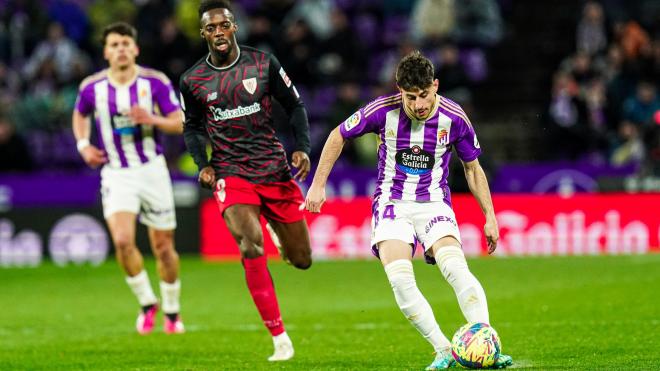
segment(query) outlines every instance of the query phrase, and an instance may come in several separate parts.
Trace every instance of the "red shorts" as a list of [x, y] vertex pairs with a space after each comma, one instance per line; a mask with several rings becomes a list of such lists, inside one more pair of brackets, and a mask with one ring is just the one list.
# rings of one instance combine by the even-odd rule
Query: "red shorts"
[[304, 219], [304, 215], [299, 206], [305, 202], [301, 190], [294, 180], [290, 180], [285, 182], [277, 182], [258, 184], [254, 184], [238, 177], [227, 177], [217, 181], [214, 196], [218, 204], [221, 215], [229, 207], [236, 204], [241, 204], [256, 205], [261, 207], [261, 213], [265, 218], [284, 223], [293, 223]]

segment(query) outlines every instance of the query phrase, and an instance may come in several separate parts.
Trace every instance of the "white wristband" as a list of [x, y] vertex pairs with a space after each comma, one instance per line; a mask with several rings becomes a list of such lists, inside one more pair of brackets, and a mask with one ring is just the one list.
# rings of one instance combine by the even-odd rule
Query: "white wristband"
[[77, 148], [78, 152], [80, 152], [87, 147], [91, 145], [89, 139], [85, 138], [78, 140], [76, 146], [77, 144]]

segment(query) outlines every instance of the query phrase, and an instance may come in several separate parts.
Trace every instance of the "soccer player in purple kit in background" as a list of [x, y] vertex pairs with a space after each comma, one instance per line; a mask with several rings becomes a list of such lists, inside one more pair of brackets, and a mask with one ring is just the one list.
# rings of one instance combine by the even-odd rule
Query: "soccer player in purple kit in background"
[[[179, 257], [174, 247], [174, 233], [176, 222], [171, 180], [159, 141], [159, 131], [174, 134], [181, 134], [183, 116], [177, 96], [170, 81], [162, 72], [136, 65], [139, 50], [136, 43], [137, 31], [130, 25], [119, 21], [108, 26], [103, 31], [103, 53], [110, 67], [88, 77], [81, 83], [72, 119], [72, 126], [77, 142], [77, 148], [86, 164], [93, 168], [101, 167], [101, 191], [104, 215], [112, 237], [118, 261], [126, 274], [126, 281], [142, 307], [136, 322], [137, 332], [147, 334], [153, 330], [159, 305], [144, 267], [143, 258], [135, 243], [136, 219], [147, 226], [151, 247], [155, 257], [160, 278], [161, 307], [164, 313], [164, 331], [169, 334], [184, 333], [184, 326], [179, 315], [180, 303]], [[90, 117], [93, 113], [100, 147], [90, 144]]]
[[[455, 362], [451, 354], [451, 343], [441, 331], [428, 302], [417, 287], [411, 261], [417, 240], [423, 245], [427, 262], [437, 264], [442, 274], [454, 290], [462, 312], [468, 322], [490, 323], [485, 293], [480, 283], [469, 270], [461, 246], [459, 230], [451, 204], [447, 179], [451, 148], [455, 149], [463, 164], [469, 187], [479, 204], [486, 218], [484, 229], [490, 253], [495, 251], [499, 234], [487, 180], [477, 158], [481, 152], [473, 126], [459, 105], [437, 94], [438, 80], [434, 78], [433, 64], [416, 50], [403, 58], [397, 67], [396, 78], [399, 93], [378, 98], [362, 108], [333, 130], [326, 142], [313, 181], [306, 198], [306, 210], [318, 213], [325, 200], [325, 184], [335, 162], [341, 153], [345, 141], [369, 133], [379, 134], [377, 187], [374, 195], [372, 211], [372, 251], [380, 259], [393, 290], [397, 304], [410, 322], [434, 348], [437, 358], [425, 369], [432, 370], [450, 368]], [[501, 354], [493, 368], [504, 368], [513, 363], [510, 356]]]
[[[268, 361], [286, 361], [294, 356], [293, 345], [284, 327], [272, 278], [269, 272], [263, 246], [263, 232], [259, 221], [261, 215], [268, 221], [267, 228], [284, 259], [299, 269], [308, 269], [312, 262], [309, 235], [301, 206], [305, 202], [300, 189], [292, 177], [284, 148], [275, 135], [272, 113], [273, 99], [277, 100], [287, 112], [296, 140], [296, 147], [292, 155], [292, 165], [298, 169], [293, 178], [303, 181], [310, 169], [309, 150], [309, 130], [305, 108], [294, 86], [275, 56], [250, 47], [237, 45], [235, 33], [239, 29], [228, 1], [201, 1], [199, 8], [200, 34], [206, 41], [209, 52], [181, 76], [180, 88], [185, 115], [184, 136], [187, 147], [200, 171], [198, 179], [202, 186], [212, 189], [220, 211], [240, 250], [248, 289], [265, 325], [271, 334], [275, 351]], [[212, 143], [212, 155], [209, 161], [206, 151], [207, 139]]]

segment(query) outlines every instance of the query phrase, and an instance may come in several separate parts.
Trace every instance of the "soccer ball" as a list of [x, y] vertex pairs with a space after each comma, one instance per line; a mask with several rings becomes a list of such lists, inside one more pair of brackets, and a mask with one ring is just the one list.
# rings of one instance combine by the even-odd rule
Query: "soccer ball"
[[491, 367], [494, 364], [500, 355], [501, 345], [499, 337], [495, 329], [488, 324], [484, 323], [468, 323], [461, 327], [454, 335], [452, 341], [452, 354], [455, 360], [461, 365], [465, 367], [474, 369]]

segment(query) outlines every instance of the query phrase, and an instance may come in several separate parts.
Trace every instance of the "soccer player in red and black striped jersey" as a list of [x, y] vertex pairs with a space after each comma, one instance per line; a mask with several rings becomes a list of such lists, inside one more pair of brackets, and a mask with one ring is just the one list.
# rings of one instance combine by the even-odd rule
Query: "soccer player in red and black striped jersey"
[[[261, 214], [267, 219], [269, 229], [284, 258], [297, 268], [306, 269], [311, 265], [311, 251], [308, 231], [301, 206], [305, 201], [295, 180], [304, 180], [310, 169], [309, 152], [310, 148], [309, 129], [305, 108], [293, 84], [276, 58], [272, 54], [237, 44], [235, 34], [238, 27], [228, 1], [216, 0], [209, 1], [203, 0], [199, 8], [201, 35], [207, 42], [209, 52], [181, 76], [180, 88], [185, 115], [184, 136], [187, 147], [200, 170], [199, 181], [202, 186], [211, 188], [227, 226], [238, 244], [246, 276], [247, 285], [263, 321], [273, 337], [275, 351], [269, 361], [281, 361], [290, 359], [294, 353], [291, 341], [284, 329], [272, 280], [268, 269], [263, 247], [263, 234], [259, 220]], [[273, 98], [286, 109], [296, 141], [296, 148], [292, 155], [292, 166], [298, 169], [292, 178], [284, 148], [275, 135], [272, 113]], [[210, 161], [205, 150], [207, 137], [213, 146]]]

